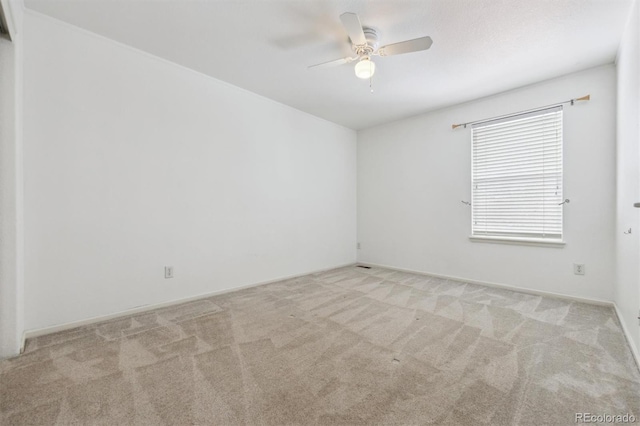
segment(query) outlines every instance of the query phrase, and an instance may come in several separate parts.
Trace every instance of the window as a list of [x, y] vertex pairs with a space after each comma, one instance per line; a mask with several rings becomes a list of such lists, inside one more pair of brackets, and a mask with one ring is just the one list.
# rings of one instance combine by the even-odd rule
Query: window
[[472, 237], [539, 242], [561, 242], [563, 225], [562, 160], [562, 106], [481, 123], [474, 125], [472, 131]]

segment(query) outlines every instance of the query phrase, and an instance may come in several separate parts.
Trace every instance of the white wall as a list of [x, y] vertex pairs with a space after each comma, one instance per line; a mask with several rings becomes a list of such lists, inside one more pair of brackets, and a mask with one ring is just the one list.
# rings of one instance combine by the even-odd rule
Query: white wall
[[[436, 274], [599, 300], [612, 300], [614, 263], [615, 160], [615, 67], [606, 65], [468, 103], [358, 132], [358, 241], [362, 244], [358, 256], [359, 261]], [[470, 200], [470, 129], [451, 130], [451, 124], [506, 114], [563, 101], [591, 93], [591, 101], [565, 107], [564, 120], [564, 138], [565, 196], [571, 200], [564, 213], [564, 248], [553, 248], [470, 242], [470, 208], [460, 202]], [[586, 264], [586, 274], [580, 277], [573, 274], [573, 262]]]
[[[617, 162], [617, 208], [615, 233], [616, 237], [616, 274], [615, 301], [622, 315], [622, 319], [628, 329], [636, 351], [640, 350], [640, 330], [637, 319], [640, 306], [640, 209], [634, 208], [633, 204], [640, 201], [640, 46], [640, 21], [638, 4], [636, 1], [623, 37], [617, 60]], [[629, 228], [633, 230], [629, 236], [622, 233]]]
[[[117, 312], [147, 304], [155, 304], [354, 262], [356, 227], [356, 136], [355, 132], [29, 11], [25, 16], [25, 108], [25, 253], [26, 329], [31, 330]], [[163, 265], [175, 266], [175, 279], [163, 279]]]
[[19, 354], [24, 326], [23, 297], [24, 291], [22, 269], [22, 171], [21, 148], [21, 84], [22, 78], [21, 63], [21, 24], [22, 4], [2, 0], [2, 3], [13, 39], [12, 43], [6, 38], [0, 38], [0, 359]]

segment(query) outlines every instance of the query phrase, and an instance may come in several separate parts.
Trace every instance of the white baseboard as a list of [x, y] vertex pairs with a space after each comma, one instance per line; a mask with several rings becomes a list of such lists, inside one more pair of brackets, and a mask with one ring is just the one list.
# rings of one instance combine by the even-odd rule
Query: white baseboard
[[633, 345], [625, 322], [617, 306], [614, 302], [578, 297], [562, 294], [542, 291], [508, 285], [475, 280], [396, 267], [385, 265], [363, 262], [348, 263], [300, 274], [296, 274], [265, 281], [217, 291], [186, 298], [156, 304], [146, 305], [111, 314], [103, 315], [53, 326], [44, 328], [25, 331], [22, 338], [20, 353], [24, 352], [25, 344], [27, 339], [109, 320], [116, 318], [162, 308], [241, 290], [322, 272], [358, 264], [367, 266], [376, 267], [434, 277], [511, 290], [531, 294], [559, 298], [593, 304], [613, 307], [635, 360], [640, 370], [640, 355], [637, 348]]
[[376, 267], [427, 276], [457, 281], [491, 287], [506, 289], [518, 292], [536, 295], [563, 299], [591, 304], [605, 306], [614, 306], [614, 302], [603, 300], [586, 298], [563, 294], [538, 290], [510, 285], [482, 281], [459, 277], [432, 273], [402, 268], [379, 264], [363, 262], [357, 262], [361, 265]]
[[240, 290], [259, 286], [327, 271], [344, 267], [355, 265], [356, 263], [351, 262], [308, 272], [281, 277], [274, 279], [207, 293], [191, 297], [174, 300], [155, 304], [145, 305], [110, 314], [102, 315], [80, 320], [43, 328], [25, 331], [23, 335], [21, 353], [23, 353], [25, 344], [27, 339], [71, 329], [83, 326], [106, 321], [117, 318], [185, 303]]
[[619, 321], [628, 344], [630, 348], [635, 361], [638, 368], [640, 371], [640, 355], [637, 348], [634, 344], [630, 334], [627, 326], [624, 320], [623, 316], [619, 310], [617, 304], [613, 303], [614, 309]]

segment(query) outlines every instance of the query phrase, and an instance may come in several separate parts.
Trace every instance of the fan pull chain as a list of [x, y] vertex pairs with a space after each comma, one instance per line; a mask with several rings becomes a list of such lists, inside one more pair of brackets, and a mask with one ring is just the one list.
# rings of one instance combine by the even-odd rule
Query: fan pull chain
[[369, 80], [370, 86], [370, 93], [373, 94], [374, 92], [372, 86], [372, 76], [370, 76], [369, 78], [370, 82]]

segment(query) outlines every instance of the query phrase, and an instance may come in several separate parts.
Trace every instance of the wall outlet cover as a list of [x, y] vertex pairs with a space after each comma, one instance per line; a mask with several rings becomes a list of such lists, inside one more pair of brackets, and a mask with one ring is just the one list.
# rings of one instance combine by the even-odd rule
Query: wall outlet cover
[[171, 266], [165, 266], [165, 278], [173, 278], [174, 272], [173, 267]]

